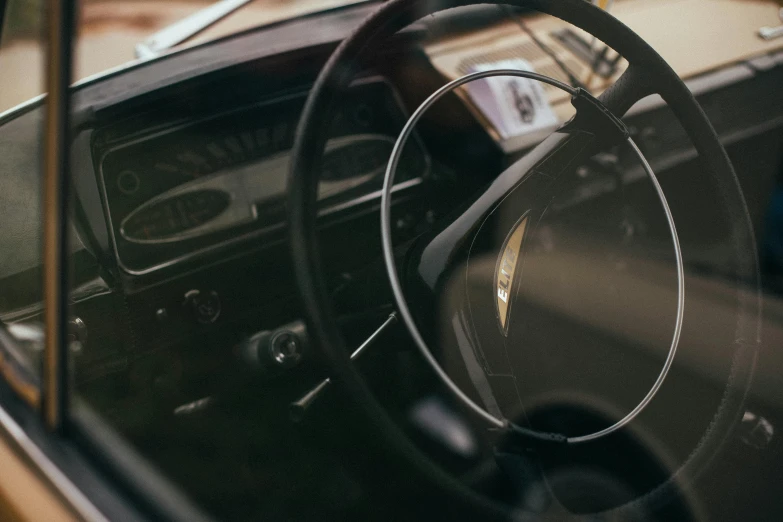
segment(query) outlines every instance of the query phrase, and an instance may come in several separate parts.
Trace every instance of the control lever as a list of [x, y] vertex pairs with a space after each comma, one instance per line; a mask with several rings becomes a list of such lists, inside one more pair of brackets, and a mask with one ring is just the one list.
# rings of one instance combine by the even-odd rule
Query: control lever
[[[291, 403], [290, 408], [290, 415], [292, 420], [299, 422], [303, 419], [306, 412], [313, 403], [320, 397], [324, 390], [328, 388], [331, 383], [331, 378], [326, 378], [319, 383], [297, 401]], [[389, 327], [398, 321], [397, 312], [392, 312], [389, 316], [350, 356], [351, 361], [355, 360]]]

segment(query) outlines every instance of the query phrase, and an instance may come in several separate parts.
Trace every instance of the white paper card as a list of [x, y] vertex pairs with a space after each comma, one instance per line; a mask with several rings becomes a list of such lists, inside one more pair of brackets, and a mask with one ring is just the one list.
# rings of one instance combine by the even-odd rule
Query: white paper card
[[[557, 126], [559, 122], [550, 105], [540, 81], [519, 77], [497, 76], [467, 83], [467, 89], [473, 101], [495, 128], [504, 140], [545, 129], [551, 129]], [[532, 65], [521, 59], [512, 59], [497, 62], [477, 65], [472, 68], [474, 72], [498, 69], [511, 69], [533, 71]]]

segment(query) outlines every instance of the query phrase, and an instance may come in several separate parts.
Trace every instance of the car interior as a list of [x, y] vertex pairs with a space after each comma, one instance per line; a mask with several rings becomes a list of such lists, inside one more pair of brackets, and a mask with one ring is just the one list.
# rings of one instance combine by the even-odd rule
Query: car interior
[[[118, 484], [136, 513], [150, 519], [289, 520], [781, 520], [783, 449], [778, 428], [783, 418], [783, 132], [783, 39], [759, 37], [758, 27], [775, 23], [780, 3], [769, 0], [616, 0], [610, 12], [586, 0], [530, 0], [478, 3], [467, 0], [393, 0], [349, 3], [238, 30], [245, 7], [188, 37], [187, 42], [74, 84], [67, 97], [66, 192], [63, 349], [67, 359], [67, 407], [78, 425], [69, 432], [97, 473], [73, 482]], [[19, 348], [18, 357], [39, 382], [45, 316], [42, 179], [49, 100], [41, 97], [0, 114], [0, 321]], [[10, 413], [26, 409], [25, 402], [5, 376], [0, 383], [0, 405]], [[112, 503], [96, 494], [93, 503], [111, 520]]]

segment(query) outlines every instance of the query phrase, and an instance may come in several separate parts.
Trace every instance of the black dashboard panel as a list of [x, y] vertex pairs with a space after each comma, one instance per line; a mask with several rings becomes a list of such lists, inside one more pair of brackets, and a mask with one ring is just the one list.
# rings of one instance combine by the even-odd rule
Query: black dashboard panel
[[[257, 236], [283, 227], [286, 177], [297, 123], [307, 92], [303, 89], [193, 121], [182, 122], [113, 143], [97, 151], [98, 174], [118, 262], [128, 274], [143, 274], [236, 242], [248, 236]], [[396, 137], [405, 121], [405, 112], [393, 88], [381, 78], [358, 81], [334, 112], [322, 167], [322, 179], [319, 196], [325, 213], [340, 211], [378, 196], [387, 162]], [[430, 161], [419, 140], [414, 138], [406, 148], [397, 178], [399, 187], [414, 184], [428, 175]]]

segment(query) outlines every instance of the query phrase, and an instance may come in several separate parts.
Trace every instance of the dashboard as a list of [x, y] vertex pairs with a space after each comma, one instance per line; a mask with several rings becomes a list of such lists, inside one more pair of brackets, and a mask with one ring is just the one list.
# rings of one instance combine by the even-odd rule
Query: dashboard
[[[182, 261], [242, 240], [283, 228], [285, 219], [285, 187], [297, 122], [306, 96], [306, 90], [298, 90], [256, 103], [142, 135], [108, 144], [99, 156], [99, 179], [118, 263], [128, 274], [141, 274]], [[387, 81], [376, 77], [358, 81], [335, 110], [329, 126], [318, 197], [324, 214], [340, 212], [378, 197], [386, 165], [397, 135], [406, 121], [405, 112], [398, 95]], [[395, 188], [407, 187], [421, 182], [428, 175], [430, 159], [419, 140], [414, 138], [406, 147]]]

